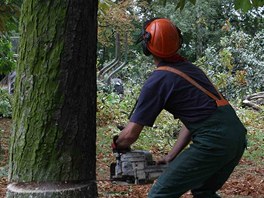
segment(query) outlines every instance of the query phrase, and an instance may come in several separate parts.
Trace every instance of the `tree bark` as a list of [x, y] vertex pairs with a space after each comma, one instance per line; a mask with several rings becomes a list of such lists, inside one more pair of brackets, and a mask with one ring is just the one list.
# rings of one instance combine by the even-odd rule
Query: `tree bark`
[[7, 197], [97, 197], [96, 177], [96, 65], [97, 25], [97, 15], [98, 1], [90, 0], [81, 0], [77, 1], [71, 0], [48, 0], [44, 1], [38, 0], [25, 0], [22, 7], [22, 13], [20, 27], [21, 37], [20, 42], [19, 65], [17, 71], [13, 120], [13, 129], [11, 135], [9, 169], [9, 183]]

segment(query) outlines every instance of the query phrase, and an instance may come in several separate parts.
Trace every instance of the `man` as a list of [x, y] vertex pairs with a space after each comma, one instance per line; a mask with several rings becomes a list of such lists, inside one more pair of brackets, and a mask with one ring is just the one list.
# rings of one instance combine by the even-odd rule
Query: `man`
[[[244, 151], [246, 142], [246, 130], [238, 118], [233, 109], [228, 102], [217, 90], [200, 69], [177, 54], [182, 44], [182, 38], [180, 30], [168, 19], [156, 18], [145, 23], [141, 37], [143, 51], [145, 55], [152, 55], [157, 68], [147, 80], [144, 85], [140, 94], [136, 108], [127, 126], [123, 129], [115, 143], [118, 149], [126, 149], [137, 140], [144, 126], [152, 126], [156, 118], [163, 109], [166, 110], [182, 121], [183, 125], [176, 143], [170, 152], [162, 159], [157, 163], [168, 163], [168, 167], [164, 173], [159, 177], [149, 193], [148, 197], [153, 198], [159, 197], [170, 198], [174, 198], [179, 197], [190, 189], [195, 198], [208, 198], [219, 197], [216, 193], [222, 186], [228, 178], [239, 161]], [[192, 142], [188, 148], [184, 149], [190, 142]]]

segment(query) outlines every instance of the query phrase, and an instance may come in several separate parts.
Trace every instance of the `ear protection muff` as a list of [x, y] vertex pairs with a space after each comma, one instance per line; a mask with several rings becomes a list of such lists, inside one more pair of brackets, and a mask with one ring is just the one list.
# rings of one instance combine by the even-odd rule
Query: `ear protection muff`
[[148, 20], [143, 24], [143, 28], [140, 36], [138, 40], [137, 39], [137, 43], [141, 42], [143, 52], [146, 56], [150, 56], [151, 54], [152, 53], [148, 50], [147, 45], [148, 43], [151, 39], [151, 35], [150, 33], [146, 31], [147, 26], [152, 22], [157, 19], [160, 19], [158, 18], [153, 18], [149, 20]]
[[150, 56], [151, 54], [152, 53], [148, 50], [147, 46], [148, 41], [149, 42], [151, 38], [151, 34], [148, 32], [144, 31], [143, 39], [142, 42], [142, 46], [143, 52], [146, 56]]

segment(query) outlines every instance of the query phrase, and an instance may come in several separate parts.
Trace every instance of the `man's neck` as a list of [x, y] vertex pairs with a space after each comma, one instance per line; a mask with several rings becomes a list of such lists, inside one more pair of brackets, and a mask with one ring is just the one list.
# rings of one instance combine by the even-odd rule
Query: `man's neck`
[[154, 62], [154, 63], [157, 67], [161, 61], [161, 59], [155, 56], [153, 56]]

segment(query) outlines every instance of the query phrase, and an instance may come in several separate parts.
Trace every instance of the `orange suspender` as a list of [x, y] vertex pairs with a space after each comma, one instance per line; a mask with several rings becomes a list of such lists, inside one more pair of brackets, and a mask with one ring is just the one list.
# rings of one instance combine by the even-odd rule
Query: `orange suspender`
[[216, 101], [217, 106], [224, 106], [229, 104], [227, 100], [222, 96], [216, 87], [214, 87], [221, 99], [219, 100], [216, 96], [200, 85], [193, 79], [184, 73], [177, 69], [167, 66], [163, 66], [159, 67], [155, 70], [160, 70], [172, 72], [177, 74], [189, 82], [196, 87], [202, 91], [210, 97]]

